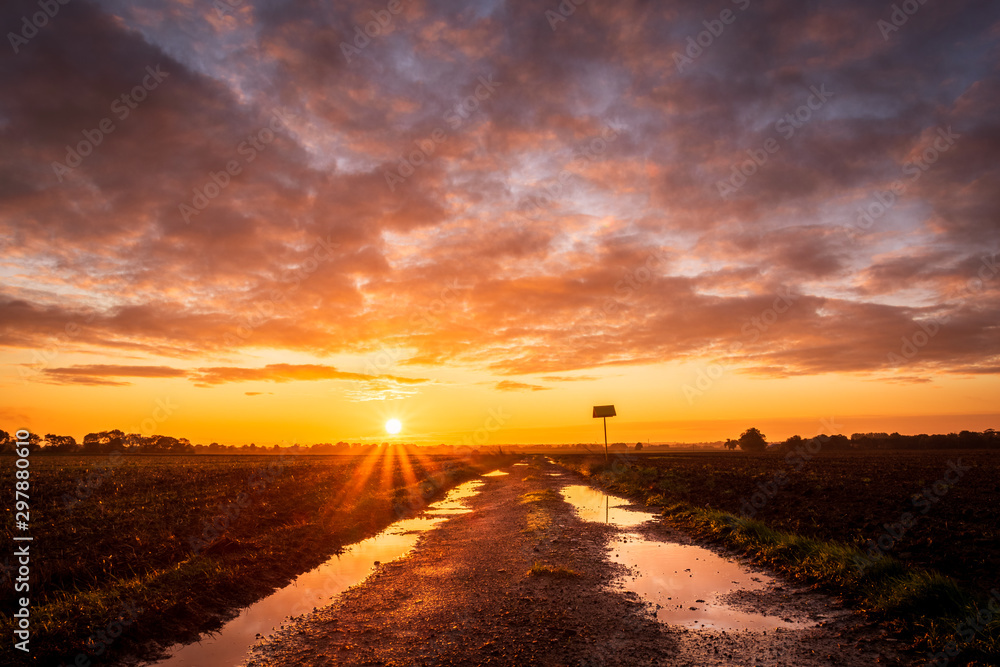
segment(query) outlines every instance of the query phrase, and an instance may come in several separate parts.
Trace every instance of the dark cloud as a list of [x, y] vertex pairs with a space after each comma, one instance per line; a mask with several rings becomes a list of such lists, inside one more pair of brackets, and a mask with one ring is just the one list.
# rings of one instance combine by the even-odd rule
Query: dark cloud
[[[265, 347], [317, 354], [370, 354], [388, 340], [413, 351], [400, 364], [466, 364], [508, 375], [547, 373], [551, 382], [574, 370], [710, 356], [729, 359], [762, 376], [885, 371], [891, 358], [930, 317], [945, 318], [930, 342], [905, 361], [910, 375], [995, 372], [999, 285], [992, 258], [999, 248], [1000, 4], [989, 2], [926, 3], [904, 26], [884, 37], [876, 22], [889, 16], [891, 4], [766, 1], [743, 3], [587, 3], [553, 29], [538, 3], [408, 3], [391, 25], [348, 60], [343, 49], [373, 9], [366, 3], [250, 3], [222, 16], [210, 4], [70, 2], [26, 43], [0, 57], [0, 167], [0, 234], [4, 252], [0, 310], [0, 345], [13, 350], [73, 350], [200, 360]], [[358, 380], [384, 391], [420, 380], [347, 373], [328, 365], [271, 365], [264, 368], [205, 367], [191, 375], [202, 386], [241, 381]], [[128, 375], [113, 365], [70, 367], [58, 361], [41, 376], [56, 383], [127, 384]], [[674, 58], [724, 8], [735, 9], [736, 20], [681, 72]], [[115, 126], [75, 168], [53, 171], [106, 119]], [[166, 73], [122, 119], [114, 102], [151, 79], [150, 68]], [[38, 3], [14, 1], [0, 8], [0, 25], [15, 31]], [[726, 197], [718, 185], [743, 167], [751, 174]], [[959, 137], [946, 150], [927, 153], [947, 127]], [[799, 297], [769, 322], [780, 292]], [[884, 209], [866, 228], [857, 229], [859, 211]], [[408, 174], [390, 189], [388, 172]], [[504, 380], [498, 388], [538, 388]], [[906, 186], [884, 205], [895, 182]], [[830, 99], [810, 98], [823, 85]], [[480, 77], [499, 82], [487, 92]]]

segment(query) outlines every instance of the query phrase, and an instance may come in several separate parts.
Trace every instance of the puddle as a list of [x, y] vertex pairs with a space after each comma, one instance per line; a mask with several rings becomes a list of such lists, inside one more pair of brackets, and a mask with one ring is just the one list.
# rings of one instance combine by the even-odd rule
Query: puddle
[[472, 480], [452, 489], [442, 500], [432, 504], [418, 516], [398, 521], [378, 535], [349, 546], [344, 552], [296, 578], [292, 583], [243, 610], [238, 617], [227, 623], [218, 633], [199, 642], [179, 647], [166, 660], [145, 664], [160, 667], [225, 667], [241, 665], [257, 634], [267, 636], [290, 616], [297, 616], [328, 605], [331, 599], [348, 588], [361, 582], [373, 571], [376, 562], [385, 563], [403, 556], [413, 548], [420, 535], [456, 514], [472, 512], [464, 504], [465, 500], [477, 494], [485, 482]]
[[635, 526], [648, 521], [655, 517], [651, 512], [626, 509], [630, 503], [623, 499], [608, 495], [591, 487], [584, 485], [570, 485], [563, 488], [561, 492], [566, 501], [573, 505], [580, 517], [585, 520], [603, 522], [626, 527]]
[[[611, 543], [610, 560], [628, 567], [630, 571], [619, 583], [622, 587], [637, 594], [656, 608], [656, 619], [662, 622], [690, 627], [731, 631], [736, 630], [770, 630], [776, 628], [802, 628], [809, 624], [789, 622], [776, 617], [738, 610], [721, 602], [720, 597], [732, 592], [762, 590], [777, 582], [766, 574], [752, 572], [740, 564], [699, 546], [649, 540], [636, 533], [626, 531]], [[584, 520], [606, 522], [622, 527], [633, 527], [654, 518], [654, 513], [623, 509], [628, 502], [587, 486], [573, 485], [562, 488], [563, 496]]]
[[500, 470], [496, 470], [491, 472], [483, 474], [482, 477], [495, 477], [508, 475], [509, 473]]
[[526, 463], [514, 463], [513, 466], [527, 466], [530, 464]]

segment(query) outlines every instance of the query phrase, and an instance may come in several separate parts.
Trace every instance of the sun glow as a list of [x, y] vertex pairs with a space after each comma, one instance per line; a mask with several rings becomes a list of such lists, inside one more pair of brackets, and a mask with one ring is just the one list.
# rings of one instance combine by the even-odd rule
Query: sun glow
[[401, 431], [402, 427], [401, 422], [397, 419], [393, 418], [388, 420], [385, 425], [385, 429], [388, 433], [393, 435], [397, 434]]

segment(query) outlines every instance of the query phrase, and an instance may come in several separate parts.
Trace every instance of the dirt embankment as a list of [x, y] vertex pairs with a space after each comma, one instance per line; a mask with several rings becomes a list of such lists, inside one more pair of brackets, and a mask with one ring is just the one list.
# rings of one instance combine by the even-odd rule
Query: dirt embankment
[[[616, 527], [581, 521], [556, 492], [566, 482], [580, 483], [571, 474], [548, 475], [561, 469], [536, 460], [531, 466], [512, 466], [509, 476], [486, 478], [481, 493], [470, 501], [473, 512], [455, 517], [424, 536], [413, 553], [395, 562], [379, 565], [368, 579], [332, 601], [331, 605], [291, 622], [256, 647], [246, 664], [255, 667], [286, 665], [536, 665], [600, 667], [647, 665], [830, 665], [915, 664], [915, 659], [901, 660], [877, 634], [829, 598], [786, 585], [737, 602], [776, 616], [820, 620], [803, 630], [761, 633], [694, 630], [661, 624], [652, 617], [650, 607], [613, 584], [625, 568], [604, 558], [620, 532]], [[685, 538], [665, 527], [646, 531], [666, 539]]]

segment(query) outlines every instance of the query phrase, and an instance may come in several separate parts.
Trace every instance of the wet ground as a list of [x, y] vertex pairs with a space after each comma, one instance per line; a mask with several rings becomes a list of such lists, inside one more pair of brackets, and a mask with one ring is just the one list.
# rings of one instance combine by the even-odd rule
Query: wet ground
[[[175, 653], [169, 665], [551, 665], [831, 665], [914, 664], [913, 660], [901, 659], [879, 633], [832, 599], [798, 587], [694, 542], [647, 511], [583, 485], [580, 477], [537, 458], [463, 486], [460, 499], [430, 515], [399, 523], [382, 535], [354, 546], [339, 560], [357, 558], [357, 564], [332, 574], [333, 560], [289, 586], [313, 590], [306, 599], [281, 590], [266, 601], [268, 610], [258, 621], [251, 607], [240, 631], [224, 629], [219, 639], [231, 647], [224, 656], [189, 647]], [[249, 631], [262, 634], [249, 655], [232, 660]], [[315, 583], [313, 575], [335, 583]]]
[[316, 568], [297, 577], [292, 583], [245, 609], [234, 619], [225, 624], [219, 632], [198, 642], [175, 648], [167, 659], [147, 664], [159, 667], [199, 667], [237, 665], [242, 663], [251, 645], [260, 637], [269, 635], [290, 618], [295, 618], [327, 605], [339, 594], [368, 577], [379, 564], [401, 558], [415, 546], [421, 534], [434, 528], [450, 517], [470, 512], [465, 501], [479, 492], [484, 482], [474, 479], [454, 488], [441, 500], [430, 505], [416, 517], [400, 520], [378, 535], [349, 546], [342, 552]]
[[[721, 630], [739, 630], [796, 629], [808, 626], [813, 619], [795, 621], [740, 608], [735, 602], [748, 593], [773, 589], [776, 583], [772, 577], [701, 546], [664, 541], [657, 536], [627, 530], [611, 541], [611, 560], [627, 567], [627, 573], [615, 583], [639, 596], [654, 607], [657, 621], [683, 626]], [[626, 501], [585, 485], [566, 485], [561, 490], [563, 498], [573, 506], [578, 516], [589, 521], [603, 522], [622, 529], [656, 523], [657, 516], [654, 512], [632, 506]]]

